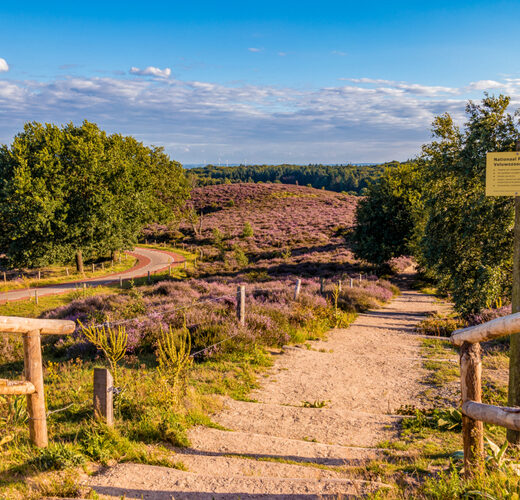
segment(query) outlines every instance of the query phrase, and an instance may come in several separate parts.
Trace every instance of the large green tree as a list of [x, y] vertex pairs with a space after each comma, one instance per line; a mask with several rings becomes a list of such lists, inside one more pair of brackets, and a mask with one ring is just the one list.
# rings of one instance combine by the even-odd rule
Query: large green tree
[[15, 137], [11, 146], [4, 145], [0, 149], [0, 222], [4, 231], [0, 235], [0, 246], [12, 265], [37, 266], [72, 260], [75, 255], [92, 258], [133, 246], [143, 225], [150, 222], [168, 222], [175, 217], [189, 194], [189, 187], [181, 165], [170, 160], [161, 148], [147, 147], [133, 138], [116, 134], [108, 135], [94, 124], [86, 121], [80, 126], [68, 125], [61, 127], [49, 124], [30, 123]]
[[485, 197], [485, 176], [486, 152], [512, 151], [519, 135], [514, 116], [507, 112], [510, 101], [506, 96], [493, 97], [487, 96], [480, 103], [470, 102], [465, 109], [468, 117], [463, 130], [455, 126], [451, 117], [446, 114], [435, 119], [433, 133], [436, 140], [424, 146], [421, 165], [424, 210], [416, 228], [416, 256], [427, 273], [452, 294], [456, 308], [464, 314], [480, 310], [495, 299], [510, 297], [511, 289], [513, 226], [513, 199], [506, 197]]

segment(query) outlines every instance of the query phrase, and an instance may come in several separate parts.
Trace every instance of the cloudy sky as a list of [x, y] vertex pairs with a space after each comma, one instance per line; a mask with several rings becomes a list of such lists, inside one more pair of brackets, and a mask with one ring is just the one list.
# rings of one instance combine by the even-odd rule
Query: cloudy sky
[[315, 163], [372, 162], [407, 159], [418, 153], [421, 144], [429, 140], [432, 117], [448, 111], [461, 123], [464, 118], [464, 106], [468, 99], [480, 99], [485, 91], [512, 95], [514, 108], [520, 107], [520, 69], [518, 25], [520, 2], [439, 0], [435, 2], [283, 1], [242, 2], [210, 1], [163, 1], [139, 2], [123, 1], [56, 2], [0, 1], [0, 143], [9, 143], [27, 120], [58, 123], [93, 121], [106, 130], [134, 136], [148, 144], [162, 145], [173, 158], [184, 163]]

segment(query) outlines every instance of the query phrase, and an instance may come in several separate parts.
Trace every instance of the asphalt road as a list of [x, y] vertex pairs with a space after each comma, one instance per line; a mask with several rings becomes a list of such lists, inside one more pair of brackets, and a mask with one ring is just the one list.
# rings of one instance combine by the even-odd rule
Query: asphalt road
[[50, 295], [65, 293], [79, 287], [86, 283], [88, 287], [104, 286], [118, 284], [121, 277], [124, 281], [148, 275], [148, 271], [152, 274], [159, 271], [167, 269], [169, 265], [179, 265], [186, 260], [182, 256], [153, 249], [136, 247], [131, 254], [138, 259], [136, 266], [126, 271], [97, 278], [76, 281], [42, 287], [14, 290], [0, 294], [0, 302], [20, 300], [27, 299], [35, 296], [36, 289], [39, 297]]

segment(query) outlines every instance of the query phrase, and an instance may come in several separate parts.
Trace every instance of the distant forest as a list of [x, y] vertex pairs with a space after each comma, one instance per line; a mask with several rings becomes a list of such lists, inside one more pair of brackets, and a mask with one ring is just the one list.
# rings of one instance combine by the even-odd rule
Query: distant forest
[[290, 184], [295, 184], [338, 192], [344, 192], [355, 195], [363, 195], [369, 183], [379, 178], [386, 168], [395, 168], [401, 164], [396, 161], [383, 164], [363, 166], [348, 165], [344, 166], [330, 166], [318, 164], [302, 165], [258, 165], [225, 167], [210, 165], [205, 167], [189, 169], [190, 174], [195, 174], [197, 178], [197, 184], [201, 186], [214, 184], [248, 182], [268, 182]]

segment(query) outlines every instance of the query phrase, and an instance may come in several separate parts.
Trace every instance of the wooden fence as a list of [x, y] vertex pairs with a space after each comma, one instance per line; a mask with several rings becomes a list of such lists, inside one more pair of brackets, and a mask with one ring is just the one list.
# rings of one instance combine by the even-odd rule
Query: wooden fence
[[58, 335], [71, 334], [75, 329], [74, 321], [36, 319], [0, 316], [0, 333], [22, 334], [23, 338], [24, 350], [24, 370], [25, 380], [19, 381], [0, 379], [0, 395], [27, 395], [27, 405], [29, 429], [31, 441], [38, 447], [46, 447], [48, 443], [45, 400], [43, 378], [43, 370], [41, 350], [41, 335]]
[[470, 476], [483, 468], [484, 461], [483, 452], [483, 422], [494, 424], [510, 429], [520, 431], [520, 408], [501, 407], [483, 404], [481, 399], [482, 393], [481, 379], [482, 369], [480, 342], [487, 341], [509, 335], [520, 333], [520, 313], [516, 313], [478, 325], [455, 331], [451, 336], [451, 342], [460, 347], [460, 373], [461, 377], [462, 417], [464, 452], [464, 464], [466, 475]]

